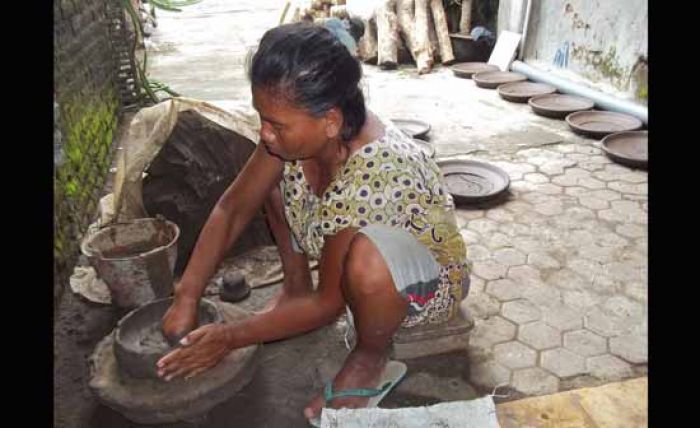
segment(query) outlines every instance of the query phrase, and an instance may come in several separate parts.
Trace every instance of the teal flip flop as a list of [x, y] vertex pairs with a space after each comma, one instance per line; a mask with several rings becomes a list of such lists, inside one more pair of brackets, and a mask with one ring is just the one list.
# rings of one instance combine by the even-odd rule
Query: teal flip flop
[[[368, 397], [370, 398], [366, 407], [369, 408], [377, 407], [383, 398], [402, 380], [406, 373], [407, 368], [404, 363], [397, 361], [389, 361], [385, 367], [376, 388], [367, 388], [349, 389], [336, 392], [332, 391], [332, 380], [327, 382], [324, 391], [324, 399], [326, 404], [336, 398], [345, 397]], [[309, 420], [310, 425], [317, 428], [321, 426], [320, 416]]]

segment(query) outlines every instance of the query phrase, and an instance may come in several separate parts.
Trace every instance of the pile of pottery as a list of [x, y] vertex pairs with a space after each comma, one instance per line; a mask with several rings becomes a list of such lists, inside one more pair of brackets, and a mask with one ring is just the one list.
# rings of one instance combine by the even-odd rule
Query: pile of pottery
[[546, 117], [565, 120], [573, 132], [588, 137], [601, 139], [601, 149], [614, 161], [635, 168], [646, 168], [648, 161], [648, 131], [641, 131], [643, 122], [634, 116], [615, 112], [593, 110], [595, 103], [591, 100], [578, 96], [558, 93], [555, 87], [542, 83], [530, 82], [523, 74], [507, 71], [500, 71], [496, 66], [481, 62], [467, 62], [453, 65], [451, 68], [456, 77], [473, 79], [477, 86], [488, 89], [496, 89], [500, 97], [511, 102], [528, 103], [534, 113]]

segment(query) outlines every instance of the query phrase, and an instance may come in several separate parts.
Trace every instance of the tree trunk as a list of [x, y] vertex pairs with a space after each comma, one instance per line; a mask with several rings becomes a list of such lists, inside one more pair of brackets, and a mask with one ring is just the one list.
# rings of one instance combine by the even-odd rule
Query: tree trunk
[[415, 53], [416, 57], [427, 58], [427, 60], [416, 64], [418, 69], [418, 74], [424, 74], [431, 71], [433, 64], [433, 59], [430, 47], [429, 32], [428, 0], [415, 0], [415, 18], [414, 37], [416, 45], [415, 46]]
[[406, 42], [406, 46], [416, 64], [417, 69], [426, 68], [430, 68], [430, 63], [431, 57], [425, 52], [420, 51], [416, 42], [416, 32], [415, 28], [416, 24], [416, 19], [413, 12], [414, 0], [398, 0], [396, 3], [396, 14], [399, 20], [399, 28], [403, 37]]
[[460, 19], [459, 32], [465, 34], [470, 34], [471, 32], [472, 5], [472, 0], [462, 0], [461, 9], [461, 15]]
[[397, 17], [395, 11], [396, 0], [382, 0], [382, 1], [376, 12], [378, 48], [378, 64], [381, 69], [395, 69], [398, 64], [397, 56], [398, 28]]
[[430, 0], [429, 0], [428, 19], [429, 36], [430, 44], [430, 53], [436, 63], [439, 62], [439, 58], [440, 52], [438, 38], [436, 32], [434, 21], [430, 9]]
[[345, 5], [334, 5], [336, 6], [331, 6], [330, 11], [330, 16], [333, 17], [342, 18], [340, 19], [349, 17], [349, 15], [347, 11], [347, 6]]
[[359, 56], [364, 62], [373, 64], [376, 63], [378, 55], [378, 50], [376, 28], [372, 19], [364, 20], [365, 31], [358, 43]]
[[453, 62], [455, 58], [453, 52], [447, 24], [445, 11], [443, 5], [442, 0], [430, 0], [430, 5], [432, 13], [434, 25], [438, 41], [441, 60], [443, 64], [449, 64]]

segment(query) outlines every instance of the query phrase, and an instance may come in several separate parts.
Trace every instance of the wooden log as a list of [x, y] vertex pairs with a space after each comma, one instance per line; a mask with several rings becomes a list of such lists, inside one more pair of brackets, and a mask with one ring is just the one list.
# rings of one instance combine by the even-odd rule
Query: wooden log
[[336, 17], [341, 19], [344, 18], [348, 18], [349, 16], [346, 5], [337, 5], [335, 6], [331, 6], [330, 11], [330, 16], [332, 17]]
[[471, 32], [472, 4], [472, 0], [462, 0], [461, 7], [461, 14], [459, 28], [459, 32], [465, 34], [470, 34]]
[[378, 57], [377, 29], [373, 19], [369, 19], [364, 21], [365, 30], [363, 35], [358, 42], [358, 48], [359, 56], [363, 62], [374, 64], [376, 64]]
[[396, 0], [382, 0], [376, 11], [377, 34], [378, 48], [378, 58], [377, 62], [380, 68], [385, 69], [395, 69], [398, 64], [397, 54], [398, 32], [398, 22], [395, 10]]
[[397, 0], [397, 4], [396, 8], [400, 33], [405, 41], [404, 45], [415, 63], [418, 69], [429, 69], [432, 58], [429, 50], [427, 51], [418, 49], [415, 37], [415, 19], [414, 8], [415, 4], [414, 0]]
[[[429, 8], [428, 12], [428, 32], [430, 44], [430, 54], [434, 61], [435, 62], [439, 62], [439, 58], [440, 54], [438, 38], [437, 36], [433, 18]], [[430, 8], [430, 0], [429, 1], [429, 6]]]
[[421, 64], [417, 63], [418, 73], [423, 74], [430, 72], [433, 65], [433, 58], [431, 53], [429, 35], [428, 0], [415, 0], [415, 19], [414, 36], [416, 45], [415, 46], [416, 55], [429, 57], [429, 60]]
[[434, 25], [438, 41], [440, 56], [443, 64], [449, 64], [453, 62], [455, 58], [453, 52], [451, 44], [445, 11], [443, 5], [442, 0], [430, 0], [430, 6], [433, 18]]
[[290, 1], [286, 1], [281, 13], [281, 15], [279, 20], [278, 25], [283, 25], [286, 21], [287, 14], [291, 6], [291, 2]]

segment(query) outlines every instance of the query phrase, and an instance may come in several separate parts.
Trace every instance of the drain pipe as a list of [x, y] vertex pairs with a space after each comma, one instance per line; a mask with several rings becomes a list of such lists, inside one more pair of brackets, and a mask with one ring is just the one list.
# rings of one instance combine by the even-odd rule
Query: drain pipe
[[520, 48], [518, 54], [518, 59], [521, 60], [523, 59], [526, 46], [530, 16], [532, 4], [532, 0], [527, 0], [526, 8], [525, 12], [524, 21], [522, 27], [521, 35]]
[[556, 87], [559, 92], [575, 95], [587, 98], [595, 102], [596, 107], [606, 110], [628, 114], [638, 118], [646, 125], [648, 124], [648, 107], [618, 98], [556, 76], [542, 70], [532, 67], [521, 61], [514, 61], [511, 65], [511, 70], [524, 75], [531, 80], [548, 84]]

